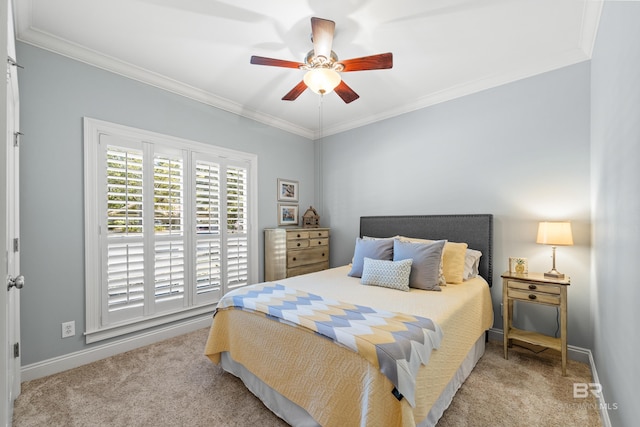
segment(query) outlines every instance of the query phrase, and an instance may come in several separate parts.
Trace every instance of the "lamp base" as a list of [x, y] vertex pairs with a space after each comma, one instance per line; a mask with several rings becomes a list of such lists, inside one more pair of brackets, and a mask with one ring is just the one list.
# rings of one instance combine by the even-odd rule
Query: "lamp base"
[[565, 275], [564, 274], [559, 272], [555, 269], [555, 268], [548, 272], [545, 272], [544, 275], [546, 277], [558, 279], [564, 279]]

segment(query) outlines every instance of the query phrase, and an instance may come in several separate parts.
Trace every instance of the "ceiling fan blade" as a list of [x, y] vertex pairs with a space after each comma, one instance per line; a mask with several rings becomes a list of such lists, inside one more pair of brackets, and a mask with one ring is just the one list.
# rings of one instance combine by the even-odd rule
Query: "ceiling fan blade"
[[331, 54], [332, 44], [335, 28], [335, 22], [330, 20], [323, 19], [315, 17], [311, 17], [312, 34], [312, 38], [314, 49], [314, 56], [323, 56], [328, 59]]
[[282, 98], [282, 100], [291, 101], [295, 100], [300, 95], [307, 89], [307, 85], [302, 81], [298, 84], [289, 92]]
[[343, 61], [339, 61], [344, 67], [343, 72], [356, 71], [383, 69], [389, 69], [393, 67], [393, 56], [391, 52], [380, 54], [357, 58], [349, 59]]
[[343, 80], [334, 90], [340, 97], [347, 104], [359, 98], [359, 95], [352, 90]]
[[272, 66], [290, 68], [294, 68], [296, 69], [304, 65], [303, 63], [291, 61], [270, 58], [258, 56], [252, 56], [250, 62], [251, 64]]

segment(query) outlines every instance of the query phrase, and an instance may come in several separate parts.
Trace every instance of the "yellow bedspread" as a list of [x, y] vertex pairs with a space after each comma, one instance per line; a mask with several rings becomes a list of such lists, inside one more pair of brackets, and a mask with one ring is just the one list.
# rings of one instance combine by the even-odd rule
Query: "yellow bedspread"
[[412, 408], [405, 399], [399, 401], [392, 395], [393, 385], [382, 373], [361, 356], [303, 329], [276, 322], [255, 314], [238, 310], [226, 310], [216, 314], [204, 352], [214, 363], [219, 363], [221, 352], [229, 352], [230, 356], [279, 393], [305, 409], [322, 426], [374, 426], [413, 426], [422, 421], [475, 342], [494, 323], [489, 289], [485, 281], [479, 278], [457, 285], [448, 285], [440, 292], [414, 290], [406, 292], [361, 285], [358, 279], [346, 276], [347, 266], [279, 281], [289, 287], [343, 301], [427, 317], [439, 324], [444, 333], [440, 348], [433, 351], [429, 364], [419, 369], [416, 385], [416, 407]]

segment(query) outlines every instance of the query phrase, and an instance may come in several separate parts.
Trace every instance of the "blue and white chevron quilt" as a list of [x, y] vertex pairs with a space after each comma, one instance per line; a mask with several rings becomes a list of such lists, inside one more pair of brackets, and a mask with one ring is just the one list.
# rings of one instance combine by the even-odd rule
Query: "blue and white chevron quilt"
[[415, 382], [420, 365], [427, 364], [433, 349], [439, 348], [443, 334], [441, 328], [434, 322], [427, 318], [346, 303], [285, 287], [280, 284], [266, 283], [240, 288], [228, 293], [219, 302], [214, 315], [220, 310], [229, 309], [239, 309], [263, 314], [271, 319], [297, 327], [303, 327], [358, 353], [379, 369], [394, 385], [399, 393], [407, 399], [411, 406], [415, 406]]

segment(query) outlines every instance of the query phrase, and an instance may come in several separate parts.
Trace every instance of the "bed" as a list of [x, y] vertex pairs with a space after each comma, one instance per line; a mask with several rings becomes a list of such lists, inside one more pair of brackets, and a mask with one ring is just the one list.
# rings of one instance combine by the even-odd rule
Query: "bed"
[[236, 309], [221, 309], [216, 312], [204, 353], [215, 363], [220, 363], [225, 370], [242, 379], [249, 390], [261, 399], [268, 408], [288, 423], [295, 426], [343, 426], [348, 425], [375, 426], [434, 426], [484, 352], [486, 331], [493, 325], [493, 313], [489, 288], [492, 283], [492, 250], [493, 226], [492, 215], [475, 214], [471, 215], [379, 216], [360, 217], [360, 238], [408, 237], [416, 241], [424, 239], [466, 243], [469, 248], [482, 252], [475, 276], [457, 284], [448, 283], [437, 291], [415, 289], [405, 292], [378, 286], [364, 286], [361, 278], [348, 276], [353, 270], [352, 264], [305, 275], [257, 285], [259, 289], [279, 286], [296, 293], [304, 293], [346, 303], [379, 308], [395, 313], [407, 313], [418, 318], [426, 317], [432, 320], [442, 333], [441, 338], [427, 358], [429, 363], [419, 365], [415, 373], [414, 396], [404, 398], [391, 378], [363, 356], [310, 330], [274, 320], [259, 313]]

